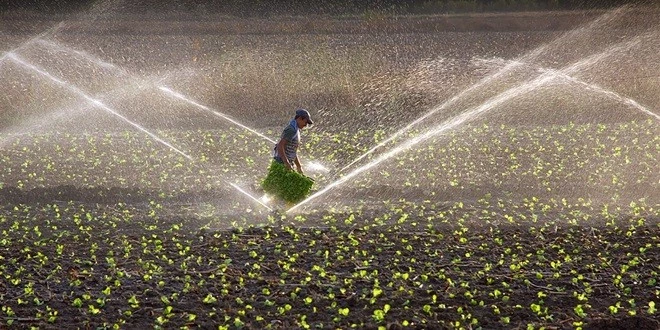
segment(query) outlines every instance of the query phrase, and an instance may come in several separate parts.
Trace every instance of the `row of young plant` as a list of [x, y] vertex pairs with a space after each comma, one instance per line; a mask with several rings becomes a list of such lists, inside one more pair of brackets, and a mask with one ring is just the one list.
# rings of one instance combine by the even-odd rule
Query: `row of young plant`
[[624, 207], [592, 204], [589, 200], [568, 201], [531, 197], [516, 204], [486, 196], [473, 205], [406, 202], [390, 202], [377, 209], [356, 209], [346, 213], [328, 212], [278, 219], [272, 217], [259, 227], [237, 227], [230, 231], [199, 231], [194, 219], [175, 217], [155, 201], [144, 207], [125, 205], [86, 205], [75, 202], [7, 207], [0, 214], [0, 279], [2, 308], [0, 319], [4, 325], [66, 326], [70, 324], [114, 328], [143, 324], [166, 328], [198, 326], [253, 327], [400, 326], [469, 328], [520, 327], [534, 328], [561, 323], [579, 327], [598, 317], [636, 315], [657, 316], [656, 304], [660, 301], [659, 269], [660, 228], [658, 207], [641, 200]]
[[[575, 189], [585, 192], [601, 191], [610, 196], [626, 194], [632, 189], [658, 187], [659, 173], [657, 164], [660, 147], [660, 130], [654, 121], [646, 121], [607, 125], [568, 125], [549, 127], [533, 127], [529, 128], [507, 127], [472, 126], [417, 146], [379, 167], [378, 173], [362, 177], [355, 185], [391, 184], [395, 180], [409, 187], [424, 187], [436, 191], [446, 189], [460, 190], [481, 188], [486, 192], [495, 189], [512, 192], [520, 191], [524, 193], [565, 195]], [[413, 138], [414, 132], [405, 138]], [[383, 148], [388, 150], [396, 145]]]
[[[473, 126], [435, 138], [385, 162], [374, 171], [356, 178], [354, 186], [402, 183], [401, 187], [424, 187], [435, 190], [450, 188], [461, 190], [476, 187], [514, 191], [522, 190], [561, 194], [568, 188], [581, 187], [591, 190], [596, 187], [611, 194], [622, 194], [633, 187], [648, 185], [657, 187], [658, 177], [657, 156], [660, 149], [660, 135], [656, 124], [651, 120], [609, 125], [568, 125], [536, 128]], [[264, 177], [270, 162], [271, 144], [257, 136], [232, 129], [215, 131], [173, 131], [159, 132], [163, 137], [192, 156], [195, 160], [191, 161], [141, 134], [127, 132], [119, 134], [103, 133], [96, 135], [67, 133], [23, 136], [2, 149], [0, 179], [4, 185], [26, 189], [43, 186], [71, 184], [79, 186], [155, 187], [174, 192], [218, 188], [218, 183], [226, 180], [257, 184]], [[383, 131], [371, 132], [364, 130], [356, 132], [307, 132], [304, 149], [304, 160], [317, 160], [332, 169], [338, 169], [362, 154], [389, 134]], [[329, 183], [341, 173], [312, 173], [319, 187]], [[405, 138], [412, 138], [420, 132], [412, 131]], [[389, 150], [394, 144], [382, 149]]]
[[[378, 175], [364, 175], [352, 186], [385, 184], [403, 188], [402, 193], [369, 205], [346, 204], [340, 209], [283, 219], [238, 216], [180, 217], [156, 198], [143, 205], [114, 204], [103, 206], [76, 203], [7, 205], [0, 218], [0, 264], [4, 323], [119, 325], [125, 322], [173, 326], [220, 324], [235, 326], [292, 326], [344, 324], [424, 326], [438, 324], [453, 327], [537, 326], [567, 321], [577, 327], [595, 317], [609, 315], [655, 314], [659, 291], [657, 283], [658, 208], [656, 199], [634, 199], [623, 208], [619, 198], [603, 203], [578, 194], [566, 194], [559, 186], [579, 180], [613, 197], [641, 184], [657, 187], [658, 127], [652, 122], [636, 122], [617, 125], [570, 125], [545, 128], [522, 128], [474, 126], [424, 145], [379, 169]], [[147, 186], [160, 192], [160, 198], [210, 187], [224, 175], [256, 179], [261, 172], [256, 158], [246, 155], [255, 142], [239, 132], [166, 132], [168, 139], [195, 146], [202, 164], [186, 165], [186, 159], [132, 133], [91, 135], [34, 135], [23, 138], [2, 154], [2, 183], [21, 188], [68, 184], [99, 186]], [[494, 187], [505, 187], [525, 176], [536, 189], [524, 187], [516, 200], [495, 190], [476, 201], [450, 203], [427, 196], [407, 199], [405, 188], [448, 185], [464, 190], [496, 180]], [[373, 138], [376, 144], [386, 134], [348, 133], [325, 135], [311, 133], [308, 139], [310, 159], [319, 154], [324, 162], [340, 164], [364, 151], [371, 144], [351, 142]], [[200, 228], [234, 227], [234, 232], [196, 232]], [[257, 153], [268, 159], [268, 149]]]

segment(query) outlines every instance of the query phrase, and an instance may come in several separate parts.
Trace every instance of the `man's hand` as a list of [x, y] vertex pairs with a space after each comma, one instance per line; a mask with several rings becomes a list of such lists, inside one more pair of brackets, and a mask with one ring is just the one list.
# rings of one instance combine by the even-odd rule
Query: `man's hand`
[[302, 175], [304, 175], [304, 173], [301, 166], [299, 164], [297, 167], [297, 171]]

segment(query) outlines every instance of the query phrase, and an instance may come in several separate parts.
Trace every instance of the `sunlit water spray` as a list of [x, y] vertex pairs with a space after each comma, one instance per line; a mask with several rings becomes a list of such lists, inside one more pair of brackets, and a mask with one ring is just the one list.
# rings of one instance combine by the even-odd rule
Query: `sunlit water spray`
[[35, 41], [36, 43], [49, 48], [60, 51], [66, 51], [72, 53], [89, 61], [103, 68], [115, 71], [120, 73], [125, 76], [129, 75], [128, 71], [112, 63], [101, 61], [93, 56], [86, 52], [75, 49], [69, 47], [65, 47], [59, 44], [46, 39], [40, 39]]
[[627, 104], [636, 109], [660, 121], [660, 115], [653, 112], [645, 106], [642, 105], [633, 99], [621, 95], [611, 90], [608, 90], [598, 85], [586, 82], [569, 75], [549, 69], [541, 69], [541, 71], [547, 73], [556, 75], [557, 77], [583, 87], [588, 90], [595, 92], [615, 100], [622, 103]]
[[305, 164], [305, 169], [308, 169], [313, 172], [322, 173], [326, 173], [330, 171], [329, 169], [319, 162], [317, 161], [311, 161]]
[[[58, 109], [52, 110], [47, 113], [22, 120], [18, 125], [7, 127], [0, 129], [0, 133], [3, 133], [4, 137], [0, 139], [0, 148], [6, 146], [11, 139], [27, 135], [39, 130], [47, 129], [55, 123], [61, 120], [72, 120], [84, 114], [89, 105], [76, 102]], [[125, 84], [117, 88], [92, 96], [93, 98], [102, 102], [106, 99], [118, 97], [125, 97], [142, 92], [142, 88], [137, 88], [129, 84]]]
[[[9, 54], [8, 58], [21, 65], [36, 72], [45, 77], [66, 88], [72, 92], [80, 96], [95, 106], [104, 110], [110, 113], [143, 132], [158, 142], [166, 146], [172, 150], [180, 154], [192, 162], [194, 162], [193, 158], [149, 131], [140, 125], [130, 120], [101, 102], [98, 100], [91, 97], [75, 86], [69, 84], [34, 65], [24, 61], [14, 54]], [[235, 184], [230, 182], [226, 182], [241, 193], [247, 196], [252, 200], [256, 202], [270, 211], [273, 211], [270, 207]]]
[[54, 111], [46, 115], [39, 116], [38, 118], [28, 119], [29, 123], [25, 124], [26, 123], [21, 124], [19, 129], [14, 129], [1, 132], [5, 135], [4, 137], [0, 136], [0, 149], [4, 148], [13, 139], [20, 138], [20, 137], [31, 134], [33, 132], [53, 124], [55, 122], [64, 118], [74, 118], [84, 113], [83, 107], [79, 107], [75, 108], [68, 108]]
[[645, 114], [655, 118], [656, 120], [660, 120], [660, 115], [655, 113], [645, 106], [633, 99], [622, 95], [614, 91], [606, 89], [596, 84], [587, 82], [578, 78], [561, 72], [554, 69], [542, 67], [536, 65], [515, 60], [510, 60], [497, 59], [493, 60], [486, 60], [484, 61], [497, 63], [504, 62], [515, 62], [520, 66], [526, 66], [536, 68], [541, 73], [545, 73], [553, 75], [564, 80], [582, 87], [585, 89], [609, 98], [621, 103], [629, 105]]
[[61, 22], [48, 29], [37, 35], [30, 38], [11, 50], [2, 54], [0, 57], [0, 66], [2, 66], [6, 59], [10, 58], [10, 55], [15, 53], [45, 37], [53, 35], [63, 27], [65, 23]]
[[[175, 98], [192, 105], [202, 110], [209, 112], [218, 117], [250, 132], [262, 138], [270, 143], [275, 144], [277, 141], [269, 137], [248, 126], [225, 114], [200, 103], [168, 87], [157, 84], [153, 84], [157, 89], [169, 96]], [[103, 68], [115, 71], [116, 73], [133, 80], [137, 80], [138, 78], [125, 69], [112, 63], [106, 62], [95, 56], [84, 51], [79, 50], [48, 40], [43, 39], [34, 41], [37, 43], [55, 51], [72, 53], [90, 62]], [[327, 173], [331, 170], [319, 162], [313, 161], [304, 164], [305, 168], [311, 172], [320, 173]], [[259, 201], [254, 196], [250, 195], [244, 190], [238, 190], [243, 194], [248, 194], [252, 200]], [[267, 203], [268, 201], [261, 200], [259, 204]], [[238, 189], [237, 185], [230, 183], [234, 188]]]
[[612, 46], [600, 53], [592, 55], [556, 72], [546, 72], [534, 79], [519, 84], [489, 99], [478, 107], [472, 109], [462, 113], [425, 132], [425, 133], [412, 138], [400, 145], [381, 155], [367, 164], [356, 169], [330, 184], [289, 209], [286, 211], [289, 213], [308, 203], [336, 187], [350, 180], [356, 176], [373, 168], [383, 162], [416, 145], [436, 136], [458, 127], [468, 121], [473, 120], [486, 112], [495, 108], [503, 103], [533, 90], [563, 76], [573, 74], [587, 67], [589, 67], [601, 61], [612, 54], [629, 49], [640, 43], [641, 37], [637, 37], [629, 41]]
[[194, 159], [193, 158], [149, 131], [140, 125], [132, 121], [95, 98], [93, 98], [75, 86], [69, 84], [32, 64], [24, 61], [14, 54], [7, 55], [10, 59], [26, 68], [34, 71], [58, 84], [83, 98], [95, 106], [108, 112], [146, 134], [156, 141], [164, 145], [170, 149], [190, 160]]
[[255, 197], [234, 183], [228, 182], [230, 185], [241, 193], [248, 197], [257, 203], [270, 211], [274, 210], [273, 209], [267, 205], [268, 199], [264, 198], [259, 199]]
[[[77, 94], [95, 106], [100, 108], [118, 117], [148, 135], [155, 140], [187, 158], [190, 161], [194, 162], [193, 158], [149, 131], [140, 125], [130, 120], [116, 111], [107, 106], [101, 101], [90, 96], [78, 88], [54, 76], [42, 69], [21, 59], [13, 53], [3, 55], [3, 56], [48, 78], [58, 84]], [[125, 69], [110, 63], [105, 62], [85, 52], [61, 46], [53, 42], [45, 40], [32, 40], [31, 43], [36, 42], [44, 46], [61, 51], [69, 51], [97, 65], [106, 69], [110, 69], [120, 74], [133, 80], [139, 80]], [[274, 140], [241, 123], [222, 113], [218, 112], [166, 87], [155, 85], [159, 90], [170, 96], [177, 98], [204, 110], [212, 112], [215, 115], [249, 131], [263, 138], [272, 143], [276, 143]], [[273, 209], [266, 204], [268, 201], [258, 199], [232, 182], [226, 181], [226, 183], [242, 194], [247, 196], [252, 200], [270, 211]]]
[[276, 141], [245, 125], [224, 114], [214, 110], [191, 99], [179, 93], [174, 91], [167, 87], [163, 86], [159, 86], [158, 88], [165, 93], [171, 96], [186, 102], [195, 106], [201, 109], [208, 111], [217, 116], [236, 125], [253, 133], [259, 136], [272, 143]]
[[565, 40], [582, 33], [586, 30], [591, 30], [608, 23], [614, 18], [620, 16], [630, 8], [624, 6], [607, 13], [594, 20], [586, 26], [573, 30], [567, 32], [563, 35], [549, 43], [536, 48], [529, 53], [522, 56], [518, 59], [510, 62], [496, 72], [488, 76], [439, 105], [430, 110], [390, 136], [374, 146], [342, 168], [337, 173], [343, 172], [355, 164], [395, 139], [406, 133], [412, 128], [438, 112], [449, 108], [475, 91], [496, 81], [500, 78], [505, 76], [521, 66], [526, 62], [532, 61], [541, 55], [545, 53], [548, 48], [554, 45], [565, 42]]
[[[166, 86], [154, 84], [154, 87], [169, 96], [180, 100], [194, 106], [199, 109], [209, 112], [214, 115], [237, 126], [253, 133], [271, 143], [275, 143], [275, 140], [242, 123], [228, 115], [200, 103]], [[46, 40], [38, 40], [39, 44], [55, 50], [70, 52], [75, 54], [101, 67], [113, 70], [119, 74], [130, 79], [137, 80], [138, 78], [127, 70], [114, 64], [106, 62], [97, 57], [86, 52], [74, 49], [61, 44]]]
[[47, 39], [39, 39], [34, 42], [39, 45], [47, 48], [54, 52], [65, 53], [66, 55], [73, 54], [95, 65], [107, 70], [112, 71], [120, 76], [128, 79], [136, 85], [144, 88], [148, 86], [150, 87], [159, 86], [158, 83], [170, 77], [167, 73], [163, 74], [156, 79], [145, 79], [133, 74], [128, 70], [113, 63], [107, 62], [87, 52], [70, 47], [63, 44], [51, 41]]

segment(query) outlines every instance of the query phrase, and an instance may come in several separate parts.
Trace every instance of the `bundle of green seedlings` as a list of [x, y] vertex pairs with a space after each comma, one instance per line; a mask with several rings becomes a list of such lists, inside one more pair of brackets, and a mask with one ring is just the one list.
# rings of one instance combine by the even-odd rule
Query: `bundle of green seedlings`
[[304, 199], [309, 192], [314, 182], [311, 178], [305, 176], [299, 173], [288, 169], [284, 164], [274, 161], [270, 165], [267, 177], [262, 181], [261, 185], [265, 192], [274, 196], [288, 203], [296, 203]]

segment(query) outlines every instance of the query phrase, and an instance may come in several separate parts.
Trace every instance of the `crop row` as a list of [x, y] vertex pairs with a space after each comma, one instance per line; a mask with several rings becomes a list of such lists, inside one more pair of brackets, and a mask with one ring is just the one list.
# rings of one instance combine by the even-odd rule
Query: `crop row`
[[[390, 159], [344, 186], [349, 190], [367, 187], [385, 187], [417, 191], [425, 198], [437, 198], [436, 194], [450, 194], [458, 196], [466, 192], [478, 197], [495, 190], [519, 197], [550, 195], [568, 197], [580, 197], [636, 199], [658, 188], [660, 177], [658, 168], [660, 149], [660, 133], [656, 124], [651, 120], [610, 125], [570, 125], [530, 128], [510, 127], [468, 126], [458, 131], [439, 136]], [[78, 134], [68, 133], [34, 134], [16, 138], [4, 148], [0, 156], [0, 182], [6, 186], [29, 190], [38, 187], [62, 185], [88, 187], [153, 188], [172, 196], [192, 191], [220, 189], [229, 181], [255, 187], [266, 173], [272, 146], [254, 135], [231, 129], [224, 131], [163, 131], [158, 134], [195, 158], [192, 162], [152, 140], [137, 133], [119, 133]], [[340, 173], [333, 171], [351, 161], [388, 135], [384, 132], [317, 132], [313, 130], [305, 135], [302, 160], [316, 160], [332, 169], [329, 173], [308, 173], [316, 179], [318, 189], [351, 170]], [[387, 151], [396, 146], [391, 143], [380, 149]], [[404, 138], [411, 138], [420, 132], [411, 132]]]
[[534, 327], [559, 323], [579, 326], [601, 316], [656, 315], [656, 303], [660, 301], [659, 275], [660, 215], [658, 209], [639, 201], [622, 208], [532, 198], [516, 205], [500, 200], [480, 199], [480, 207], [468, 207], [461, 202], [442, 207], [432, 203], [390, 203], [381, 208], [280, 218], [270, 217], [258, 226], [241, 224], [228, 231], [208, 231], [193, 219], [176, 217], [156, 203], [138, 208], [128, 205], [85, 205], [74, 202], [6, 207], [0, 214], [0, 300], [4, 301], [0, 318], [5, 325], [33, 324], [56, 327], [69, 324], [108, 327], [143, 324], [166, 328], [211, 325], [265, 327], [391, 326], [502, 327]]

